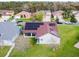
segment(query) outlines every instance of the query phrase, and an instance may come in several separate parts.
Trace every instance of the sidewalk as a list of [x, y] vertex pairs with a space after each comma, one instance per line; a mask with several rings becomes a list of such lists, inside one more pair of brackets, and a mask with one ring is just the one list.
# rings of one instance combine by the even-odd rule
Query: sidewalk
[[8, 57], [12, 51], [15, 46], [15, 44], [13, 44], [9, 50], [5, 57]]

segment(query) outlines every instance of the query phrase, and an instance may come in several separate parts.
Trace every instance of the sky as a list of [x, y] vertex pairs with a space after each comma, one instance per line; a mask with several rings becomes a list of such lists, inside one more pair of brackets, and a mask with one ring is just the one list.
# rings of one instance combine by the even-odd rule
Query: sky
[[56, 1], [60, 1], [61, 3], [61, 1], [65, 2], [69, 1], [74, 2], [79, 2], [79, 0], [0, 0], [0, 2], [4, 2], [11, 1], [51, 1], [49, 2], [53, 1], [51, 2]]

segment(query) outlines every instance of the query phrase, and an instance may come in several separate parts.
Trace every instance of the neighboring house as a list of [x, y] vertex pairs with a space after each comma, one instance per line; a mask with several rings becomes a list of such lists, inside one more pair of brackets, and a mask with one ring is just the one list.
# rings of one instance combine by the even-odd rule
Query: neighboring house
[[0, 10], [0, 22], [2, 22], [7, 21], [10, 17], [14, 15], [14, 11], [10, 10]]
[[[18, 37], [19, 34], [19, 28], [17, 27], [16, 23], [13, 23], [13, 22], [0, 22], [0, 43], [2, 43], [2, 45], [12, 45], [14, 43], [14, 40]], [[1, 44], [0, 44], [1, 45]]]
[[77, 21], [79, 24], [79, 11], [76, 11], [72, 14], [74, 14]]
[[18, 18], [31, 18], [31, 13], [30, 12], [22, 11], [21, 12], [15, 15], [15, 19]]
[[60, 22], [65, 22], [63, 18], [63, 14], [62, 16], [63, 11], [59, 10], [61, 11], [58, 11], [52, 12], [52, 16], [53, 14], [55, 21], [58, 17], [59, 21]]
[[38, 39], [37, 44], [58, 44], [59, 46], [60, 42], [60, 38], [58, 34], [57, 27], [56, 23], [48, 22], [27, 22], [25, 25], [25, 29], [23, 30], [24, 36], [25, 37], [32, 37], [33, 36], [37, 38]]
[[45, 13], [43, 17], [43, 22], [51, 22], [51, 11], [45, 11]]

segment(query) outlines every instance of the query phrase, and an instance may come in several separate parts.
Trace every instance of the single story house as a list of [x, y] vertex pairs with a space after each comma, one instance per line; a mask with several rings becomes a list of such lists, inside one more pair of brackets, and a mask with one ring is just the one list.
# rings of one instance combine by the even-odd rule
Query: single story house
[[43, 17], [43, 22], [51, 22], [51, 11], [49, 9], [48, 11], [44, 11], [45, 13]]
[[52, 22], [27, 22], [25, 25], [25, 27], [23, 31], [24, 38], [25, 37], [33, 37], [37, 38], [37, 44], [58, 44], [59, 46], [60, 42], [60, 38], [58, 34], [57, 27], [56, 23]]
[[63, 18], [63, 14], [62, 16], [63, 12], [64, 11], [58, 10], [60, 11], [56, 11], [52, 12], [52, 16], [53, 14], [55, 21], [58, 17], [59, 21], [60, 22], [65, 22]]
[[0, 45], [12, 45], [13, 44], [15, 39], [19, 36], [19, 32], [20, 32], [18, 27], [17, 27], [16, 23], [10, 22], [0, 22]]
[[21, 12], [15, 15], [15, 19], [18, 18], [31, 18], [31, 13], [30, 12], [22, 11]]
[[2, 22], [7, 21], [10, 17], [14, 15], [14, 11], [12, 10], [0, 10], [0, 22]]

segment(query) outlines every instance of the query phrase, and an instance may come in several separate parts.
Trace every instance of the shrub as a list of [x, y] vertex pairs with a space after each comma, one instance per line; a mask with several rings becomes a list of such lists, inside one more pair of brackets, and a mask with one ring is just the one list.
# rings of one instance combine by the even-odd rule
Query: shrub
[[75, 23], [78, 21], [76, 20], [74, 15], [72, 15], [71, 18], [70, 22]]
[[9, 21], [13, 20], [14, 16], [10, 16]]
[[36, 45], [37, 41], [38, 40], [34, 37], [32, 37], [30, 41], [30, 42], [32, 46]]

